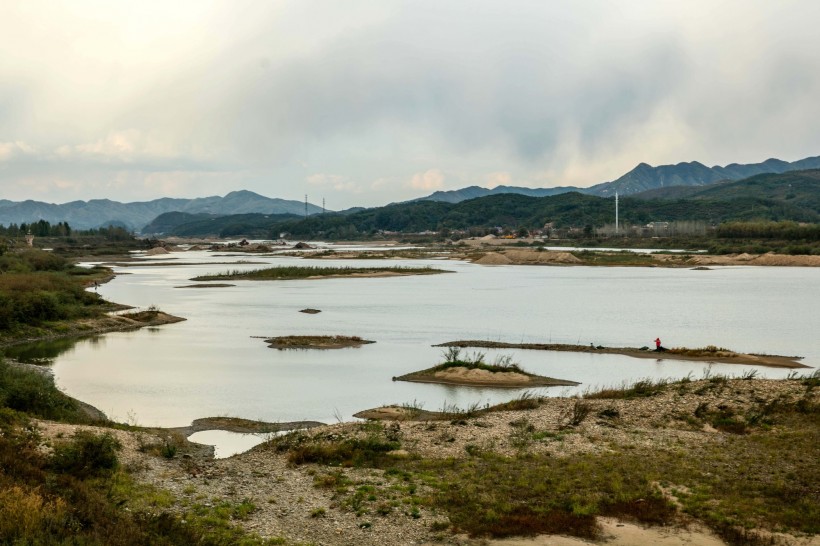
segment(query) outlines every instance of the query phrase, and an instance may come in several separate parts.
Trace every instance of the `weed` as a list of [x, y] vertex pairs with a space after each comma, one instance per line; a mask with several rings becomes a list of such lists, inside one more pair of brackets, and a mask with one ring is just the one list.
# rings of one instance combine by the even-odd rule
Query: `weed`
[[591, 411], [592, 409], [590, 404], [581, 400], [575, 400], [570, 411], [568, 422], [564, 427], [577, 427], [584, 421]]
[[118, 467], [117, 451], [121, 447], [120, 442], [109, 433], [97, 435], [87, 431], [77, 431], [71, 441], [59, 443], [55, 446], [52, 463], [55, 470], [71, 474], [78, 477], [87, 477], [111, 472]]

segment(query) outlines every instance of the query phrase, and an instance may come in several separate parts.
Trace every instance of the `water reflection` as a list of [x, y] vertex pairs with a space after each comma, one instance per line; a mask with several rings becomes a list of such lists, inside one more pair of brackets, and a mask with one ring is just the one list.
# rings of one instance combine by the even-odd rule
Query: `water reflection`
[[91, 343], [97, 343], [99, 339], [99, 335], [93, 338], [68, 338], [36, 342], [28, 344], [7, 347], [2, 349], [3, 356], [27, 364], [36, 364], [45, 365], [50, 364], [58, 357], [73, 350], [77, 344], [83, 341]]
[[214, 458], [218, 459], [230, 457], [237, 454], [242, 453], [274, 437], [288, 432], [257, 434], [239, 433], [221, 430], [208, 430], [194, 433], [188, 437], [189, 441], [201, 444], [214, 446]]

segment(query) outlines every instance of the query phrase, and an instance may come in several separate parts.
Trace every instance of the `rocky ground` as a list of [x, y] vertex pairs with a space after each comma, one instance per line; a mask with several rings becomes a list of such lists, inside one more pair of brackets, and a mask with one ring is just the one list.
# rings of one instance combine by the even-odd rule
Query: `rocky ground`
[[[287, 462], [286, 452], [275, 449], [275, 441], [267, 442], [250, 451], [227, 459], [213, 460], [199, 456], [181, 455], [168, 459], [153, 454], [144, 447], [161, 440], [147, 432], [112, 431], [123, 444], [122, 461], [139, 481], [170, 492], [174, 500], [169, 509], [182, 514], [193, 506], [251, 502], [255, 508], [237, 524], [263, 537], [282, 537], [289, 543], [385, 545], [439, 543], [462, 544], [488, 543], [449, 533], [447, 515], [424, 506], [412, 506], [402, 495], [401, 477], [382, 470], [363, 468], [334, 468], [311, 464], [295, 466]], [[799, 381], [738, 380], [700, 381], [667, 387], [657, 395], [631, 399], [593, 399], [561, 398], [541, 399], [534, 409], [515, 411], [493, 411], [441, 421], [412, 421], [406, 412], [391, 412], [398, 419], [382, 423], [362, 422], [333, 424], [300, 432], [306, 442], [335, 442], [368, 436], [376, 428], [402, 444], [390, 457], [435, 459], [468, 457], [472, 449], [512, 456], [523, 453], [546, 453], [556, 457], [570, 457], [583, 453], [601, 453], [633, 447], [667, 450], [709, 442], [721, 442], [724, 433], [690, 419], [699, 408], [731, 408], [739, 414], [772, 400], [793, 401], [809, 395], [817, 402], [818, 392], [808, 395]], [[601, 518], [601, 526], [613, 544], [723, 544], [702, 528], [678, 529], [647, 529]], [[358, 509], [353, 495], [338, 495], [339, 484], [351, 491], [396, 491], [394, 507], [383, 511]], [[513, 545], [586, 544], [578, 539], [554, 536], [496, 541], [492, 543]], [[47, 444], [70, 434], [80, 426], [40, 422]], [[545, 431], [543, 440], [522, 442], [517, 429]], [[780, 536], [781, 544], [820, 544], [820, 537], [796, 538]], [[421, 483], [414, 495], [430, 494]]]

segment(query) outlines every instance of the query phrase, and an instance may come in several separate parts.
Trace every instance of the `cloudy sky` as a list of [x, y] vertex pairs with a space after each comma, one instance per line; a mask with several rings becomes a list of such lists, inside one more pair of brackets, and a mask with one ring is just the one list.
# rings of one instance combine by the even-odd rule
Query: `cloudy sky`
[[653, 165], [695, 160], [711, 165], [779, 158], [789, 161], [820, 154], [820, 2], [807, 1], [477, 1], [236, 1], [23, 1], [0, 2], [0, 199], [33, 199], [59, 203], [79, 199], [148, 200], [164, 196], [197, 197], [247, 189], [272, 197], [326, 201], [329, 209], [383, 204], [468, 185], [587, 186], [616, 178], [642, 161]]

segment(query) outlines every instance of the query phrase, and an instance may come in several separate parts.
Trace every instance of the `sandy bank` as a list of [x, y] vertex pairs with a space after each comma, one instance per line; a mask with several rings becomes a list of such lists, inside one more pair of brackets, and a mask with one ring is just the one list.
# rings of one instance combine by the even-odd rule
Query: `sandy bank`
[[[617, 348], [564, 344], [510, 343], [473, 340], [464, 340], [443, 343], [435, 346], [440, 347], [511, 349], [539, 350], [565, 352], [575, 352], [623, 355], [638, 358], [645, 358], [661, 360], [677, 360], [735, 364], [755, 365], [773, 367], [798, 368], [809, 368], [810, 366], [798, 362], [803, 357], [739, 353], [726, 350], [709, 351], [680, 348], [671, 349], [664, 352], [637, 348]], [[685, 354], [684, 351], [699, 351], [704, 354]]]

